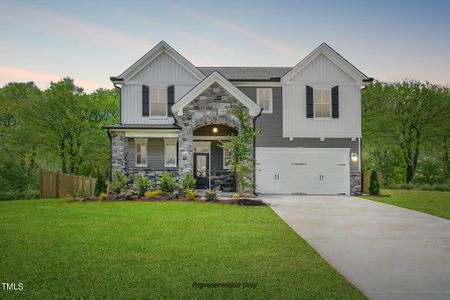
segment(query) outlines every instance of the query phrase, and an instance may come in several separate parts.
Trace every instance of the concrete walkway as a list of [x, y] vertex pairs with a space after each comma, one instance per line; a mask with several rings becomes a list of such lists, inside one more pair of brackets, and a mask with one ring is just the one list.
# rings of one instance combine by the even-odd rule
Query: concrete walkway
[[262, 199], [271, 204], [274, 211], [326, 259], [335, 268], [371, 299], [450, 299], [450, 221], [422, 213], [355, 197], [337, 196], [319, 196], [261, 195]]

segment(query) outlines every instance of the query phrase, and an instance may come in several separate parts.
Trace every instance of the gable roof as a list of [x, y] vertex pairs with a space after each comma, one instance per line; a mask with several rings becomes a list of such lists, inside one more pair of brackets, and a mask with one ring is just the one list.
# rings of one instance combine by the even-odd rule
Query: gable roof
[[249, 109], [249, 113], [252, 117], [258, 115], [261, 111], [261, 107], [254, 102], [235, 86], [222, 75], [218, 71], [213, 71], [211, 74], [193, 88], [178, 101], [172, 106], [172, 112], [175, 114], [180, 116], [183, 115], [183, 108], [197, 97], [213, 84], [217, 83], [221, 86], [245, 106]]
[[206, 76], [201, 72], [190, 62], [163, 40], [154, 47], [143, 56], [120, 75], [116, 77], [110, 77], [113, 82], [131, 78], [132, 77], [155, 59], [162, 53], [165, 52], [182, 66], [193, 75], [201, 81]]
[[212, 72], [217, 71], [221, 74], [227, 79], [231, 81], [247, 80], [250, 81], [280, 81], [278, 80], [293, 68], [291, 67], [197, 67], [201, 72], [207, 76], [211, 74]]
[[369, 80], [369, 78], [349, 62], [326, 43], [323, 43], [315, 49], [303, 59], [281, 78], [281, 82], [285, 82], [291, 79], [320, 55], [323, 55], [336, 65], [353, 79], [360, 82]]

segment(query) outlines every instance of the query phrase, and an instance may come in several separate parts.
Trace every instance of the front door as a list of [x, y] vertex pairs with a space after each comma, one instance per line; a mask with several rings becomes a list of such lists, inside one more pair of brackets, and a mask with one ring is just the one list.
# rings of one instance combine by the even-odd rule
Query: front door
[[199, 189], [209, 189], [209, 154], [207, 153], [194, 153], [194, 176], [196, 180], [196, 188]]

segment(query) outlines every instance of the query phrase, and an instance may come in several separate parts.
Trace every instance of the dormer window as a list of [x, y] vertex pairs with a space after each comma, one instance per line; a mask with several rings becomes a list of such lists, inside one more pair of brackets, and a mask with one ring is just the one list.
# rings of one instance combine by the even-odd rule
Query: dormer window
[[167, 115], [167, 88], [165, 87], [150, 87], [150, 117], [166, 117]]

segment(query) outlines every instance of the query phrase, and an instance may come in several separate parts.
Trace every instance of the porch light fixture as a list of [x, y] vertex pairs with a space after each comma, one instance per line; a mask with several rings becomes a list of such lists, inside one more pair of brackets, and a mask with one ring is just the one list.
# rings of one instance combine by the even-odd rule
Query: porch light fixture
[[352, 153], [351, 155], [351, 159], [353, 162], [357, 162], [358, 161], [358, 157], [356, 153]]
[[218, 133], [218, 128], [216, 127], [214, 127], [213, 126], [212, 131], [214, 134]]

